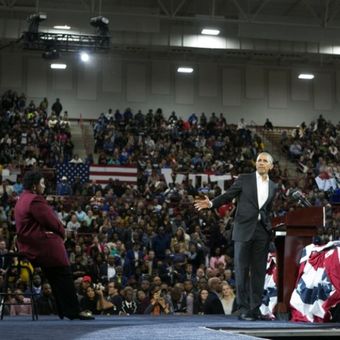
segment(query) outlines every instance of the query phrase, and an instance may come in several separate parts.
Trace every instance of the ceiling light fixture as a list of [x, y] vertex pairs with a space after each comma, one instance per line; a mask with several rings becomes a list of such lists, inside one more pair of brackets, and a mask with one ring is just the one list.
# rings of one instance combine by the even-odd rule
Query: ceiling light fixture
[[71, 26], [65, 25], [57, 25], [53, 27], [54, 29], [65, 30], [70, 30], [71, 28]]
[[201, 34], [204, 35], [211, 35], [216, 36], [220, 34], [220, 30], [211, 28], [204, 28], [203, 30], [202, 28]]
[[66, 64], [58, 63], [54, 63], [50, 65], [50, 68], [53, 69], [66, 69], [67, 67], [67, 65]]
[[177, 70], [178, 73], [191, 73], [193, 72], [193, 68], [189, 67], [178, 67]]
[[301, 79], [310, 80], [314, 79], [314, 74], [304, 74], [302, 73], [298, 75], [298, 79]]

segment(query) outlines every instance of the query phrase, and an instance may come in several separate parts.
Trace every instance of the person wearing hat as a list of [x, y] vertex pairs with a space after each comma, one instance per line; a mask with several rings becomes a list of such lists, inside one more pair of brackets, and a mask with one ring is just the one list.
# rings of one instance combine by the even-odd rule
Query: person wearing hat
[[80, 285], [80, 286], [78, 290], [80, 297], [83, 297], [86, 293], [87, 288], [91, 286], [92, 284], [92, 280], [91, 276], [87, 275], [85, 275], [81, 278]]
[[72, 188], [70, 184], [69, 185], [68, 180], [66, 176], [62, 176], [61, 180], [58, 184], [57, 182], [56, 193], [58, 195], [64, 196], [71, 195], [72, 195]]
[[65, 317], [71, 319], [90, 320], [94, 318], [81, 312], [73, 280], [68, 257], [64, 244], [65, 234], [65, 229], [62, 223], [43, 196], [45, 188], [45, 182], [41, 173], [37, 171], [29, 171], [25, 174], [24, 181], [24, 190], [16, 204], [14, 212], [15, 216], [18, 250], [35, 266], [39, 266], [50, 284], [55, 298], [58, 314], [61, 319]]
[[85, 275], [84, 277], [83, 275], [82, 282], [91, 283], [92, 283], [92, 279], [91, 276], [87, 275]]

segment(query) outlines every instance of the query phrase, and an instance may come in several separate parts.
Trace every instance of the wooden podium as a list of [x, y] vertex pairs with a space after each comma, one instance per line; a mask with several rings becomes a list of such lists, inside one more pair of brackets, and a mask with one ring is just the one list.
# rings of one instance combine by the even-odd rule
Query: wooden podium
[[272, 222], [275, 233], [275, 244], [277, 252], [278, 293], [278, 302], [276, 310], [277, 313], [289, 313], [290, 299], [295, 286], [298, 273], [300, 256], [303, 248], [312, 243], [312, 239], [317, 233], [318, 227], [324, 226], [324, 216], [325, 212], [323, 207], [310, 207], [298, 209], [288, 213], [282, 218], [275, 218]]

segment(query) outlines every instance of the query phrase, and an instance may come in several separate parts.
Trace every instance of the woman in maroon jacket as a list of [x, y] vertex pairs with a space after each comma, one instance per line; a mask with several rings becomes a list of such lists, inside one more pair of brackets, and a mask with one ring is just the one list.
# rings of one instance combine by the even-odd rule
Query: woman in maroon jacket
[[30, 171], [25, 174], [24, 181], [24, 191], [20, 196], [15, 207], [15, 217], [17, 236], [17, 244], [20, 252], [24, 254], [31, 262], [34, 265], [40, 267], [51, 285], [52, 291], [56, 301], [58, 312], [60, 318], [66, 317], [70, 319], [77, 319], [88, 320], [94, 318], [80, 313], [80, 309], [73, 281], [68, 258], [64, 245], [65, 231], [64, 227], [56, 215], [43, 196], [45, 185], [43, 175], [36, 171]]

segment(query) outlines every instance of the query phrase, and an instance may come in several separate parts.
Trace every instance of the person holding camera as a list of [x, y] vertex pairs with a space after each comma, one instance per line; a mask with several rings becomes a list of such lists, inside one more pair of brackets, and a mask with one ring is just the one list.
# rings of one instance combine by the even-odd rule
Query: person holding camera
[[151, 291], [151, 298], [149, 306], [145, 309], [144, 314], [159, 315], [165, 315], [172, 314], [172, 310], [171, 309], [170, 304], [165, 294], [162, 293], [161, 288], [160, 286], [154, 286]]
[[89, 315], [96, 315], [101, 314], [102, 311], [107, 305], [103, 292], [105, 288], [99, 283], [100, 284], [89, 285], [91, 286], [87, 287], [85, 295], [81, 298], [80, 302], [80, 306], [82, 311]]

